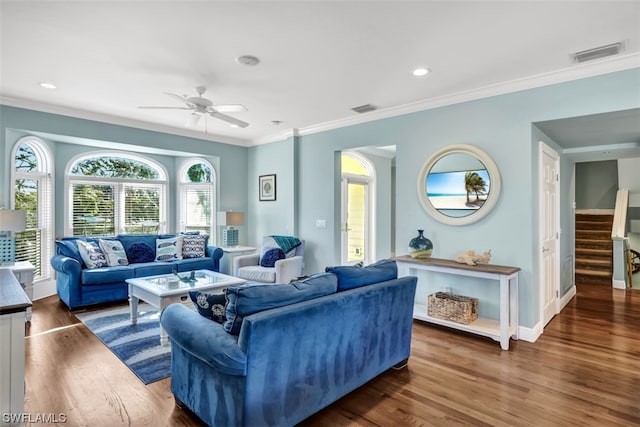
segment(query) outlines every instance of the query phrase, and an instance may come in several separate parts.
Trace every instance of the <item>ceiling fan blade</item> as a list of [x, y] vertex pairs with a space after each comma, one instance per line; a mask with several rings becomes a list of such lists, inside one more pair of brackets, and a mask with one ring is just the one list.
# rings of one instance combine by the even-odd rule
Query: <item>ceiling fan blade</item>
[[189, 118], [186, 123], [186, 127], [190, 128], [194, 128], [197, 124], [198, 123], [201, 116], [201, 114], [193, 113]]
[[229, 104], [225, 105], [217, 105], [213, 106], [213, 109], [218, 112], [225, 113], [230, 113], [243, 112], [247, 111], [247, 109], [244, 105], [238, 104]]
[[233, 125], [243, 128], [249, 126], [249, 123], [239, 120], [221, 113], [217, 111], [211, 111], [209, 114], [213, 117], [217, 118]]
[[152, 106], [140, 106], [136, 108], [147, 109], [172, 109], [187, 110], [191, 110], [191, 108], [187, 107], [172, 107]]
[[190, 106], [193, 104], [190, 102], [185, 98], [179, 95], [174, 94], [165, 92], [163, 92], [164, 94], [169, 96]]

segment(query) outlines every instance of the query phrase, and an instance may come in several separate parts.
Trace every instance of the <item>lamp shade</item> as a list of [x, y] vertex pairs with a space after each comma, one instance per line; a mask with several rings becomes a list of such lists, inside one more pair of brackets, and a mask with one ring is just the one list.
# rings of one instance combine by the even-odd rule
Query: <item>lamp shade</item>
[[222, 211], [217, 214], [218, 225], [223, 226], [236, 226], [244, 224], [244, 213], [237, 211]]
[[4, 209], [0, 209], [0, 230], [5, 232], [10, 231], [12, 232], [25, 230], [26, 226], [26, 211], [22, 210]]

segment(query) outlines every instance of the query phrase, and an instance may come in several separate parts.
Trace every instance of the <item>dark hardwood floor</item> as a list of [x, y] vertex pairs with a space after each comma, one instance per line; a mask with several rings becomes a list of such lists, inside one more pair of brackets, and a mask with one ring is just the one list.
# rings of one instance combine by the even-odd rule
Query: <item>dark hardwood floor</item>
[[[412, 353], [408, 367], [402, 370], [386, 372], [300, 424], [306, 426], [447, 426], [456, 425], [479, 426], [623, 426], [640, 425], [640, 290], [613, 290], [604, 286], [582, 285], [568, 306], [549, 323], [536, 343], [512, 340], [511, 351], [502, 351], [498, 343], [488, 339], [414, 321]], [[192, 414], [175, 407], [168, 379], [145, 385], [63, 306], [55, 296], [34, 302], [33, 319], [27, 330], [26, 388], [25, 411], [31, 414], [64, 414], [69, 426], [197, 426], [202, 425]]]

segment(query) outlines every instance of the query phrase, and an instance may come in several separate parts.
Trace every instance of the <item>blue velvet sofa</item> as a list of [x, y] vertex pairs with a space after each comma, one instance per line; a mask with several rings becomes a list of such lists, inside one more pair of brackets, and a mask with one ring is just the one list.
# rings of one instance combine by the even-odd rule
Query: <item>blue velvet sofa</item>
[[56, 287], [59, 298], [72, 310], [85, 306], [102, 303], [126, 300], [128, 296], [128, 286], [125, 280], [131, 278], [164, 274], [168, 274], [175, 270], [181, 272], [203, 269], [218, 271], [220, 259], [223, 255], [222, 249], [211, 245], [205, 240], [205, 256], [197, 258], [188, 258], [172, 261], [147, 261], [155, 258], [156, 238], [170, 238], [178, 236], [173, 234], [160, 235], [154, 234], [123, 234], [113, 237], [101, 237], [106, 240], [119, 240], [127, 253], [128, 258], [132, 259], [131, 251], [142, 244], [151, 249], [152, 253], [148, 254], [146, 262], [132, 262], [127, 265], [112, 266], [88, 269], [83, 260], [78, 249], [77, 240], [98, 242], [98, 238], [88, 237], [66, 237], [56, 241], [56, 254], [51, 260], [51, 264], [56, 273]]
[[251, 283], [229, 287], [226, 294], [226, 323], [217, 323], [180, 304], [168, 306], [161, 315], [161, 322], [171, 340], [171, 388], [178, 406], [186, 406], [209, 426], [292, 426], [302, 421], [390, 368], [404, 366], [410, 354], [413, 309], [417, 278], [412, 276], [397, 278], [396, 261], [384, 260], [367, 267], [333, 267], [302, 281], [271, 285]]

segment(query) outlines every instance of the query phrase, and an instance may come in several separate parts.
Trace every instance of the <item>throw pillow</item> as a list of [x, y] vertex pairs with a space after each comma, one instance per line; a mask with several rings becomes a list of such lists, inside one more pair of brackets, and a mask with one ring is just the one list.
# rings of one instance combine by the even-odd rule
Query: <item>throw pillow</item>
[[156, 256], [155, 261], [169, 262], [182, 259], [182, 242], [183, 236], [178, 237], [162, 239], [156, 239]]
[[151, 247], [145, 243], [133, 243], [128, 249], [126, 253], [130, 263], [140, 263], [151, 262], [155, 260], [155, 255], [152, 247]]
[[263, 267], [267, 267], [272, 268], [275, 266], [275, 262], [286, 257], [282, 249], [274, 248], [267, 251], [263, 256], [260, 261], [260, 265]]
[[99, 245], [105, 255], [109, 266], [125, 266], [129, 264], [129, 262], [126, 253], [122, 244], [120, 241], [116, 240], [99, 239]]
[[182, 246], [182, 254], [183, 258], [197, 258], [205, 256], [205, 247], [206, 235], [186, 235], [186, 234], [182, 236], [183, 241]]
[[384, 281], [396, 279], [398, 274], [395, 260], [385, 259], [369, 265], [365, 267], [347, 266], [326, 267], [325, 271], [329, 273], [334, 273], [338, 278], [338, 291], [341, 291]]
[[83, 259], [84, 263], [88, 269], [107, 267], [108, 263], [106, 258], [98, 243], [97, 242], [77, 240], [78, 249], [82, 259]]
[[243, 321], [246, 316], [265, 310], [288, 305], [335, 293], [337, 288], [337, 278], [334, 274], [320, 273], [301, 281], [284, 284], [269, 285], [254, 283], [248, 283], [227, 288], [226, 320], [223, 326], [226, 331], [233, 335], [238, 335]]
[[226, 321], [225, 312], [226, 299], [225, 294], [213, 294], [203, 293], [195, 291], [190, 291], [189, 295], [200, 315], [221, 324]]
[[65, 256], [72, 258], [76, 260], [82, 264], [83, 260], [80, 254], [77, 244], [74, 240], [68, 239], [70, 240], [56, 240], [56, 250], [57, 254]]

